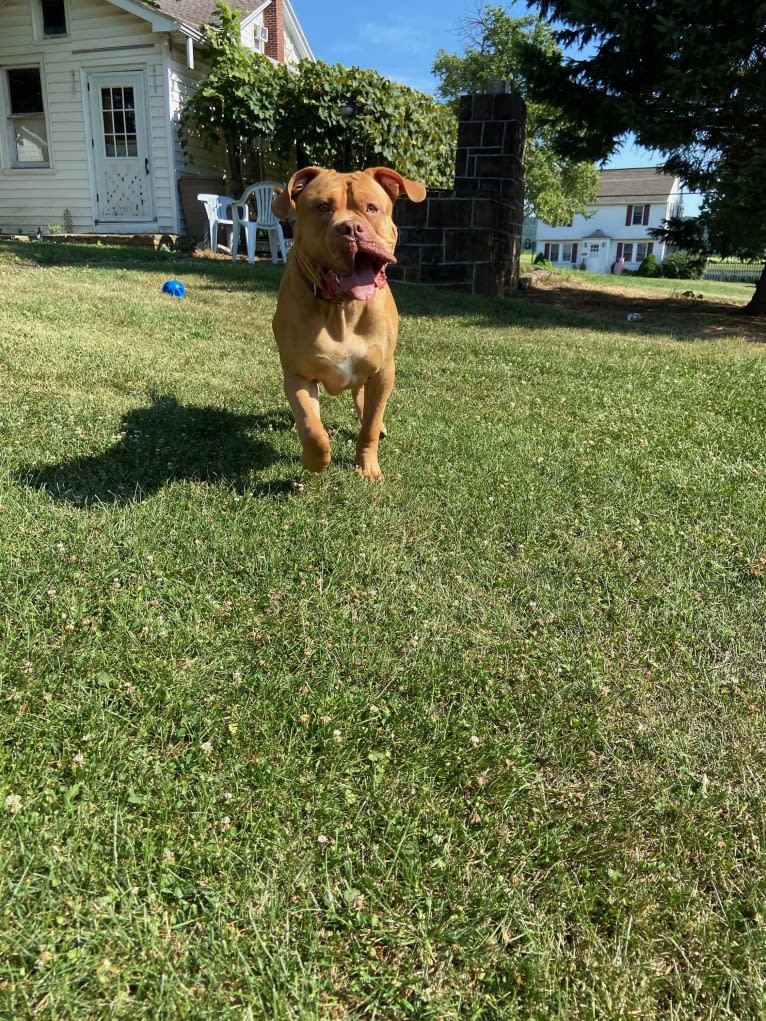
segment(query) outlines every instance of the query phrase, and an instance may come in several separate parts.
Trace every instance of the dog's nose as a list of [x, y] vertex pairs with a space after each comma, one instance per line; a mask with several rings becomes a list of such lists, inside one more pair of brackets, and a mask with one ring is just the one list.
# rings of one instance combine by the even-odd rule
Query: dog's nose
[[355, 221], [348, 221], [338, 226], [339, 231], [344, 237], [353, 238], [362, 238], [365, 234], [365, 226], [361, 222]]

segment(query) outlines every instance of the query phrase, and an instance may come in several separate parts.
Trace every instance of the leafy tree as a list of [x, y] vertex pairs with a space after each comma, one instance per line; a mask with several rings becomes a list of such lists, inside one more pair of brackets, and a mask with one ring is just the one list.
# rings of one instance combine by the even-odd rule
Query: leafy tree
[[587, 205], [595, 197], [599, 174], [593, 163], [576, 159], [556, 151], [553, 144], [556, 134], [555, 127], [561, 116], [560, 107], [537, 100], [522, 66], [521, 55], [531, 50], [554, 60], [561, 57], [553, 33], [539, 18], [513, 18], [501, 7], [487, 5], [466, 23], [466, 48], [461, 57], [439, 50], [432, 71], [440, 78], [439, 95], [456, 103], [460, 94], [485, 92], [489, 79], [504, 79], [509, 81], [514, 92], [523, 98], [527, 105], [526, 199], [529, 213], [534, 213], [550, 225], [570, 223], [574, 213], [585, 213]]
[[208, 77], [185, 103], [180, 120], [179, 131], [182, 147], [188, 149], [190, 140], [197, 135], [205, 150], [214, 151], [223, 146], [228, 163], [229, 189], [236, 194], [242, 190], [243, 182], [258, 176], [259, 159], [265, 140], [274, 130], [280, 81], [270, 60], [240, 44], [240, 12], [232, 10], [227, 3], [218, 0], [216, 8], [220, 26], [203, 25], [202, 57], [211, 65]]
[[295, 69], [282, 68], [282, 85], [274, 141], [285, 154], [295, 143], [300, 165], [327, 165], [354, 169], [372, 165], [390, 165], [403, 174], [433, 187], [449, 187], [453, 183], [457, 120], [451, 110], [425, 94], [384, 78], [375, 71], [305, 60]]
[[[188, 150], [193, 139], [198, 139], [206, 150], [224, 149], [228, 162], [228, 190], [237, 195], [245, 182], [260, 177], [264, 151], [272, 145], [286, 158], [297, 148], [298, 163], [334, 166], [390, 165], [405, 175], [422, 181], [430, 187], [451, 186], [454, 175], [456, 122], [452, 109], [424, 94], [384, 78], [376, 72], [305, 60], [296, 69], [277, 65], [240, 44], [240, 14], [222, 0], [215, 7], [219, 24], [204, 26], [202, 54], [211, 67], [208, 76], [184, 105], [179, 130], [182, 145]], [[354, 115], [344, 117], [343, 108]]]
[[[578, 51], [564, 60], [559, 54], [526, 45], [522, 59], [525, 73], [537, 97], [566, 111], [566, 121], [549, 124], [557, 150], [585, 159], [605, 159], [632, 132], [640, 144], [664, 154], [663, 171], [678, 175], [691, 190], [705, 195], [695, 228], [670, 220], [663, 231], [670, 242], [697, 245], [690, 250], [766, 260], [766, 132], [766, 0], [672, 0], [640, 0], [532, 0], [548, 23], [560, 26], [554, 34], [560, 44]], [[746, 312], [766, 313], [766, 265]]]

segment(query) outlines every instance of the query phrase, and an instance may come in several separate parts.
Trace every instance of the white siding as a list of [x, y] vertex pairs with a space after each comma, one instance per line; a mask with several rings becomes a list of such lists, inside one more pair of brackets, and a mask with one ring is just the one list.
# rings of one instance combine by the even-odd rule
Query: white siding
[[[177, 61], [172, 61], [169, 69], [168, 82], [170, 97], [170, 144], [174, 153], [178, 179], [199, 178], [202, 183], [200, 187], [190, 189], [192, 193], [211, 190], [210, 179], [223, 179], [226, 175], [227, 164], [223, 145], [216, 151], [205, 151], [199, 139], [190, 138], [185, 151], [181, 147], [178, 128], [181, 111], [186, 100], [195, 90], [199, 81], [207, 75], [207, 68], [200, 68], [192, 71]], [[187, 224], [183, 206], [179, 198], [179, 233], [189, 233], [201, 239], [200, 229], [195, 229], [193, 222]]]
[[171, 63], [169, 81], [172, 141], [176, 162], [180, 176], [222, 176], [227, 166], [223, 146], [216, 152], [205, 151], [199, 139], [190, 138], [185, 152], [181, 147], [178, 129], [181, 110], [188, 97], [193, 94], [199, 83], [207, 74], [207, 68], [191, 71], [176, 60]]
[[[182, 233], [185, 227], [178, 186], [179, 177], [221, 178], [227, 166], [223, 149], [211, 154], [194, 141], [186, 152], [182, 151], [178, 137], [179, 114], [185, 100], [207, 73], [206, 67], [187, 68], [185, 40], [179, 33], [153, 31], [149, 20], [163, 19], [147, 2], [147, 21], [104, 0], [67, 0], [68, 37], [41, 39], [33, 18], [38, 0], [0, 0], [0, 231], [30, 233], [53, 224], [62, 227], [69, 216], [76, 232], [99, 232], [90, 106], [87, 88], [89, 75], [110, 72], [141, 72], [145, 85], [145, 120], [149, 136], [150, 167], [154, 220], [142, 223], [104, 224], [103, 231]], [[8, 66], [40, 66], [47, 122], [50, 168], [13, 169], [8, 134], [8, 98], [4, 70]], [[310, 52], [290, 7], [286, 7], [291, 34], [285, 31], [288, 60]]]
[[[144, 226], [126, 225], [122, 229], [131, 232], [142, 229], [173, 233], [180, 229], [175, 167], [176, 149], [170, 118], [169, 70], [171, 62], [167, 34], [152, 32], [149, 23], [100, 0], [69, 0], [69, 38], [34, 40], [30, 0], [10, 0], [0, 7], [0, 64], [40, 64], [46, 105], [51, 169], [11, 169], [7, 132], [7, 91], [0, 90], [0, 227], [5, 231], [31, 231], [54, 223], [62, 226], [68, 209], [77, 233], [97, 230], [87, 78], [88, 74], [101, 71], [136, 70], [143, 72], [145, 80], [155, 221]], [[110, 232], [120, 228], [110, 225]]]

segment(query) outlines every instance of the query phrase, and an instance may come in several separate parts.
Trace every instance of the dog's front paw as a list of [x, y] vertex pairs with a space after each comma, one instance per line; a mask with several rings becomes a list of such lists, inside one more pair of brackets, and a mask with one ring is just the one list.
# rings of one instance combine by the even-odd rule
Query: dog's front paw
[[326, 433], [317, 432], [317, 434], [304, 436], [302, 440], [302, 466], [311, 472], [321, 472], [331, 463], [331, 446]]
[[355, 468], [356, 472], [364, 479], [379, 480], [383, 480], [383, 474], [376, 458], [366, 458], [361, 461], [357, 461]]
[[331, 454], [328, 448], [328, 451], [316, 450], [308, 451], [304, 450], [302, 458], [302, 466], [309, 471], [317, 473], [322, 471], [327, 468], [331, 461]]

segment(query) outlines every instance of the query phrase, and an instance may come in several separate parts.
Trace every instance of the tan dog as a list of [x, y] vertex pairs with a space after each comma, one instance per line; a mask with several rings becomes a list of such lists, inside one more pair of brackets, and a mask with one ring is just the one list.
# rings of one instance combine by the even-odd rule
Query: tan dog
[[304, 468], [319, 472], [331, 461], [330, 441], [320, 418], [319, 383], [332, 395], [350, 388], [361, 427], [357, 440], [355, 466], [361, 477], [375, 479], [382, 477], [377, 454], [379, 438], [386, 434], [383, 417], [395, 376], [394, 354], [398, 335], [398, 312], [386, 278], [386, 265], [395, 262], [394, 251], [398, 233], [392, 219], [393, 202], [403, 194], [418, 202], [425, 198], [426, 188], [385, 167], [350, 173], [311, 167], [298, 171], [273, 201], [273, 211], [282, 220], [296, 210], [294, 241], [281, 284], [273, 325], [284, 375], [284, 385], [302, 444]]

